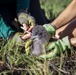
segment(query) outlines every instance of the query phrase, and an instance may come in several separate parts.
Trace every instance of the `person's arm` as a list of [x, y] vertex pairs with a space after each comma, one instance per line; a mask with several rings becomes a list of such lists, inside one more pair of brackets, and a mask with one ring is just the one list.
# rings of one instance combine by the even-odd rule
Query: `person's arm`
[[73, 0], [62, 13], [50, 24], [54, 25], [57, 29], [58, 28], [66, 24], [72, 20], [76, 17], [76, 0]]

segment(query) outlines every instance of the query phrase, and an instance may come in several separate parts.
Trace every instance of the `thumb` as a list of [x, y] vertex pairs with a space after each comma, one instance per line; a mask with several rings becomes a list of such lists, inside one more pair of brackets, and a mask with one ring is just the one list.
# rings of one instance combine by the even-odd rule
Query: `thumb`
[[35, 27], [33, 26], [29, 26], [31, 27], [27, 30], [30, 31]]

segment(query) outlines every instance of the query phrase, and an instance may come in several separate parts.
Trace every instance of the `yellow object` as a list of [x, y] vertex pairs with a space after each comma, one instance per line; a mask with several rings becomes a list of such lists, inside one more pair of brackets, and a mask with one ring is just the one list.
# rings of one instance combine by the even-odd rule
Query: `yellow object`
[[35, 21], [34, 17], [26, 13], [20, 13], [18, 17], [18, 20], [21, 25], [24, 23], [25, 23], [30, 27], [31, 26], [35, 26]]
[[30, 39], [29, 41], [28, 39], [25, 45], [25, 50], [27, 48], [32, 44], [33, 40]]
[[27, 55], [31, 54], [30, 53], [31, 47], [29, 47], [25, 49]]

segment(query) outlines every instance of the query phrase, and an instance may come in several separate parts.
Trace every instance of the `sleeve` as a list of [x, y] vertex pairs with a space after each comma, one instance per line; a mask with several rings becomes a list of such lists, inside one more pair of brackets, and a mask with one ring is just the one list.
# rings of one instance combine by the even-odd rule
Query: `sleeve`
[[17, 0], [17, 13], [21, 10], [28, 8], [29, 8], [30, 0]]

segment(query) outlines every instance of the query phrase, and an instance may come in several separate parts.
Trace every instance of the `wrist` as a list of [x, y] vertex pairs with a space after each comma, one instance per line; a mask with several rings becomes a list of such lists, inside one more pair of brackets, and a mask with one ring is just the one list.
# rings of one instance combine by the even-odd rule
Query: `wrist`
[[46, 30], [48, 32], [52, 35], [51, 36], [55, 34], [56, 30], [55, 31], [54, 25], [53, 27], [51, 23], [47, 24], [44, 24], [43, 26]]
[[51, 24], [54, 28], [56, 30], [57, 29], [56, 25], [55, 25], [51, 23]]
[[57, 29], [59, 28], [61, 23], [60, 22], [55, 20], [55, 22], [54, 20], [51, 24]]

